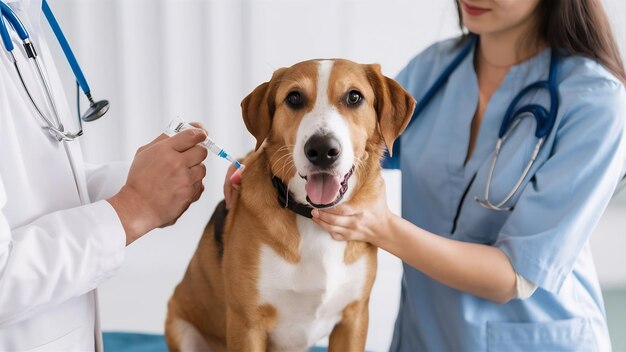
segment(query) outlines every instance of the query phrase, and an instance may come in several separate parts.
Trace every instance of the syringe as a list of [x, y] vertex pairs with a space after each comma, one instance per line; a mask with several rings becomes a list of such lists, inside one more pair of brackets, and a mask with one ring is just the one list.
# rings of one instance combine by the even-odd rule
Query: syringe
[[[230, 162], [238, 169], [242, 168], [244, 165], [240, 163], [235, 159], [232, 158], [227, 152], [214, 142], [209, 136], [202, 142], [207, 148], [210, 151], [217, 156], [227, 160]], [[172, 136], [180, 132], [190, 128], [194, 128], [194, 127], [180, 118], [177, 118], [172, 120], [166, 128], [165, 132], [168, 136]]]

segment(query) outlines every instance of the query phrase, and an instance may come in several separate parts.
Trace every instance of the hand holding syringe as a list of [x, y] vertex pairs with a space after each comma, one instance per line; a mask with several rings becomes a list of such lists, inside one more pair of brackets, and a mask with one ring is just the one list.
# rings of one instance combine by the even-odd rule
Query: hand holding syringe
[[[229, 161], [238, 169], [244, 168], [244, 165], [240, 163], [235, 159], [232, 158], [227, 152], [214, 142], [208, 135], [205, 141], [201, 143], [206, 146], [209, 151], [218, 156]], [[165, 132], [168, 136], [172, 136], [184, 130], [194, 127], [180, 118], [177, 118], [172, 120], [166, 128]]]

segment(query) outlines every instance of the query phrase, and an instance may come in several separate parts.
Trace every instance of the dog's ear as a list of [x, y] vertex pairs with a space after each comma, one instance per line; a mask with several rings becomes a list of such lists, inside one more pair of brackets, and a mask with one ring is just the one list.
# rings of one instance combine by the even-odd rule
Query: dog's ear
[[246, 96], [241, 103], [242, 115], [247, 129], [256, 139], [256, 145], [255, 150], [259, 148], [267, 136], [271, 128], [271, 123], [273, 112], [270, 112], [270, 103], [268, 97], [269, 89], [269, 82], [266, 82], [255, 88], [253, 92]]
[[374, 106], [377, 112], [379, 130], [381, 135], [390, 155], [392, 154], [393, 143], [407, 126], [411, 118], [416, 103], [413, 97], [400, 86], [396, 81], [385, 76], [381, 72], [380, 65], [376, 64], [366, 66], [367, 75], [375, 93], [375, 99]]
[[242, 114], [246, 127], [251, 134], [256, 138], [256, 145], [255, 150], [259, 148], [270, 132], [275, 108], [274, 96], [276, 91], [276, 84], [285, 69], [282, 68], [274, 72], [270, 81], [262, 84], [257, 87], [241, 102]]

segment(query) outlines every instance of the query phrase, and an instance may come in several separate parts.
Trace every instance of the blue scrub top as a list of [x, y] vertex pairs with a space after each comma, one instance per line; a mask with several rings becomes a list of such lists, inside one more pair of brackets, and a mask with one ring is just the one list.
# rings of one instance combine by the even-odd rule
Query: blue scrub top
[[[589, 246], [589, 238], [606, 207], [626, 164], [626, 145], [624, 135], [624, 120], [626, 116], [626, 94], [623, 84], [594, 60], [574, 56], [561, 59], [558, 76], [560, 103], [556, 123], [529, 174], [512, 200], [514, 211], [500, 212], [484, 208], [475, 201], [476, 196], [483, 196], [488, 172], [502, 119], [512, 99], [526, 86], [538, 80], [547, 80], [551, 50], [547, 49], [530, 59], [511, 68], [500, 87], [493, 95], [485, 112], [473, 154], [465, 164], [472, 120], [477, 109], [478, 86], [473, 64], [473, 52], [467, 56], [448, 81], [400, 138], [400, 168], [402, 172], [402, 216], [423, 229], [447, 238], [495, 246], [505, 253], [518, 273], [538, 286], [537, 291], [527, 300], [516, 299], [501, 305], [445, 286], [404, 263], [400, 306], [391, 351], [529, 351], [592, 350], [607, 351], [611, 350], [602, 297]], [[490, 199], [497, 203], [506, 196], [522, 173], [536, 143], [534, 136], [535, 124], [533, 118], [524, 118], [503, 147], [492, 181]], [[396, 78], [418, 101], [462, 47], [457, 38], [435, 44], [413, 59]], [[549, 108], [549, 93], [541, 90], [528, 96], [522, 103], [537, 103]]]

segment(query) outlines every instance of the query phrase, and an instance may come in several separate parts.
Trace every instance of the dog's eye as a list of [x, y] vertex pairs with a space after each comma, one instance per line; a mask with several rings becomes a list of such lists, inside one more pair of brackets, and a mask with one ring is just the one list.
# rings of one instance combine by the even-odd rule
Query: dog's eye
[[346, 99], [346, 101], [348, 105], [355, 106], [359, 104], [362, 100], [363, 98], [362, 94], [358, 91], [354, 90], [352, 90], [347, 94]]
[[299, 92], [295, 91], [289, 93], [286, 98], [285, 101], [290, 107], [295, 108], [301, 108], [304, 104], [304, 97]]

